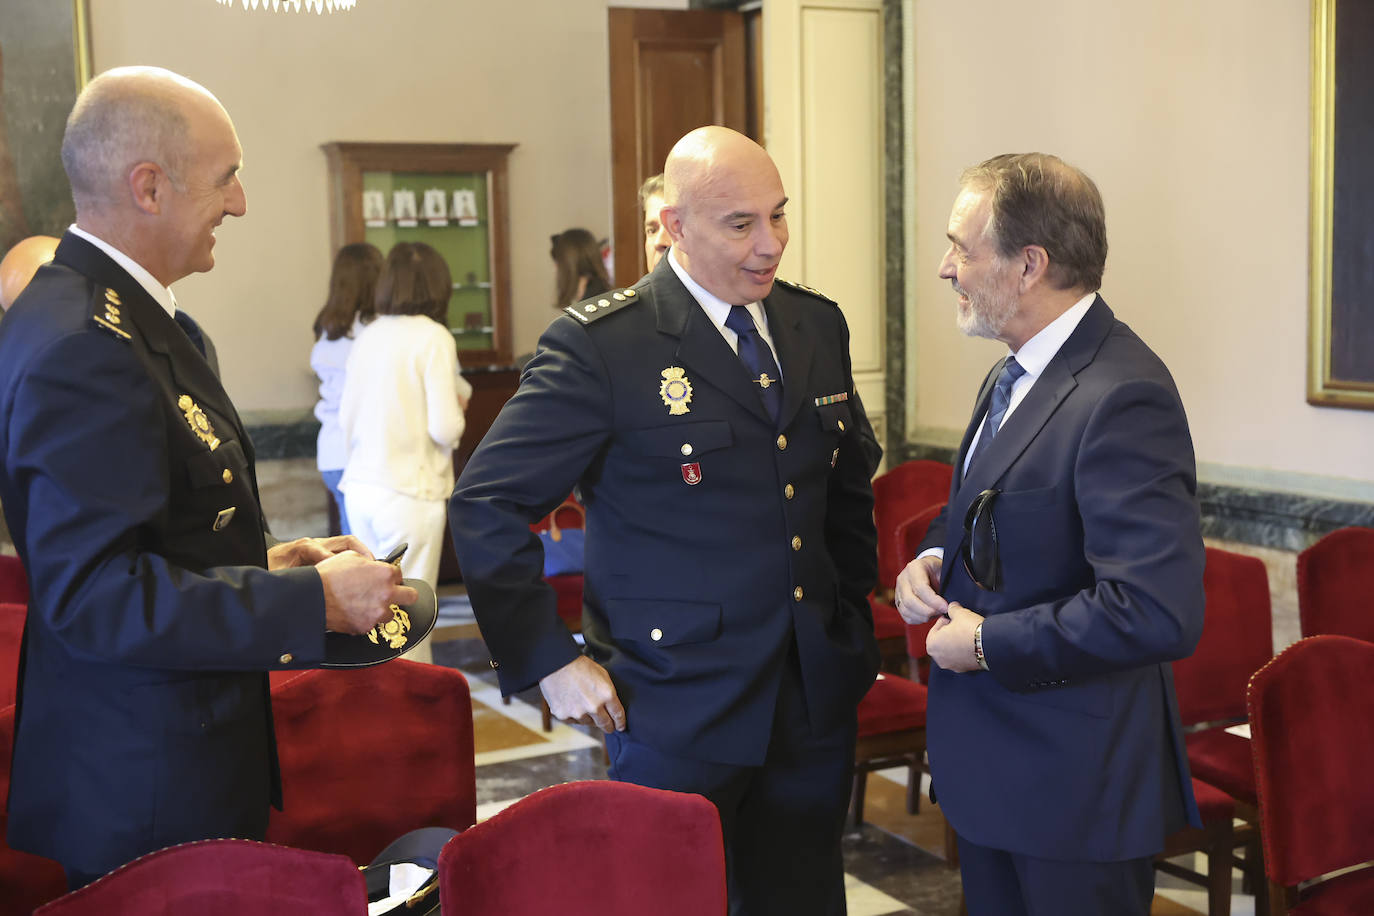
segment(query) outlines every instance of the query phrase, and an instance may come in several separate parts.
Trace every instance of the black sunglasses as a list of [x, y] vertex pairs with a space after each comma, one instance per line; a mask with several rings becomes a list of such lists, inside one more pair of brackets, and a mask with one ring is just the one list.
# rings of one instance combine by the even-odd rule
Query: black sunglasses
[[987, 489], [978, 494], [969, 507], [963, 523], [965, 537], [961, 554], [965, 571], [979, 589], [995, 592], [1001, 588], [1002, 582], [997, 533], [992, 511], [993, 503], [1001, 491], [996, 489]]

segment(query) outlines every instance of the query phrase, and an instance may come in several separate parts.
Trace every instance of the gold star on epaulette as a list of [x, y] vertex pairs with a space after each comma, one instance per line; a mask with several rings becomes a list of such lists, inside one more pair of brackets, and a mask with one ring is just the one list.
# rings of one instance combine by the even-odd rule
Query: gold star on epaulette
[[626, 307], [638, 300], [638, 291], [632, 288], [622, 288], [600, 296], [591, 298], [565, 307], [564, 311], [584, 324], [589, 324]]
[[131, 335], [122, 327], [121, 300], [117, 292], [109, 288], [105, 288], [102, 295], [97, 295], [93, 300], [92, 321], [112, 334], [126, 341], [131, 340]]

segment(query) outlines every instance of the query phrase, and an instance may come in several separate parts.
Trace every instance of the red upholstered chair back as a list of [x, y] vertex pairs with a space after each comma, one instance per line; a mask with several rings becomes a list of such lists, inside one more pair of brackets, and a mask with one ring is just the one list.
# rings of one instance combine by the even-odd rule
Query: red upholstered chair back
[[313, 670], [272, 690], [273, 708], [283, 784], [284, 811], [272, 810], [267, 835], [269, 842], [349, 856], [358, 866], [370, 863], [389, 843], [411, 830], [434, 825], [462, 831], [476, 821], [476, 802], [471, 698], [466, 680], [457, 670], [400, 659], [369, 668]]
[[[1302, 639], [1281, 653], [1251, 678], [1247, 698], [1260, 809], [1266, 871], [1275, 882], [1288, 886], [1374, 858], [1374, 792], [1370, 792], [1370, 767], [1374, 752], [1374, 644], [1348, 637], [1323, 635]], [[1362, 908], [1339, 912], [1370, 912]]]
[[1349, 527], [1332, 532], [1299, 554], [1297, 560], [1297, 585], [1301, 633], [1305, 636], [1321, 634], [1338, 634], [1374, 642], [1374, 560], [1374, 528]]
[[0, 602], [7, 603], [27, 604], [29, 599], [29, 591], [26, 574], [21, 561], [17, 556], [0, 555]]
[[[903, 566], [916, 556], [920, 545], [924, 540], [930, 525], [944, 508], [944, 500], [930, 506], [899, 524], [894, 534], [899, 556], [903, 558]], [[905, 629], [908, 657], [915, 662], [915, 678], [923, 683], [927, 683], [929, 674], [928, 664], [921, 661], [927, 657], [926, 640], [934, 620], [919, 624], [908, 624]]]
[[51, 860], [11, 849], [6, 842], [7, 820], [7, 809], [15, 718], [15, 707], [7, 706], [0, 709], [0, 916], [27, 916], [38, 906], [56, 898], [66, 891], [65, 873], [59, 864]]
[[1270, 590], [1264, 563], [1257, 558], [1207, 547], [1204, 580], [1206, 607], [1203, 633], [1193, 655], [1172, 664], [1182, 723], [1186, 725], [1245, 718], [1245, 689], [1250, 677], [1273, 656]]
[[[605, 780], [562, 784], [538, 791], [449, 841], [439, 858], [441, 909], [445, 916], [598, 916], [719, 916], [726, 913], [725, 861], [719, 816], [714, 806], [703, 797]], [[588, 867], [592, 858], [606, 867]]]
[[910, 557], [903, 558], [896, 549], [895, 531], [901, 523], [931, 506], [946, 501], [949, 497], [953, 469], [951, 465], [929, 460], [917, 460], [904, 463], [873, 479], [875, 501], [874, 516], [877, 533], [878, 581], [880, 590], [895, 587], [896, 578]]
[[361, 916], [367, 913], [367, 890], [360, 870], [346, 857], [289, 848], [239, 839], [217, 839], [179, 845], [153, 852], [37, 910], [35, 916], [239, 916], [298, 916], [303, 913]]
[[16, 703], [18, 671], [22, 633], [25, 625], [26, 609], [25, 604], [7, 603], [0, 603], [0, 707], [8, 706]]

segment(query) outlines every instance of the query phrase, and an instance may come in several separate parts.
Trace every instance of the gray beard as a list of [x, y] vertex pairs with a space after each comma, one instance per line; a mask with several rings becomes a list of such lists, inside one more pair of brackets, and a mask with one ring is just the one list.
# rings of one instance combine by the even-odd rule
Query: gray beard
[[968, 336], [999, 339], [1006, 326], [1016, 313], [1018, 304], [1015, 298], [998, 293], [991, 296], [969, 296], [969, 307], [967, 312], [957, 312], [957, 323], [961, 332]]

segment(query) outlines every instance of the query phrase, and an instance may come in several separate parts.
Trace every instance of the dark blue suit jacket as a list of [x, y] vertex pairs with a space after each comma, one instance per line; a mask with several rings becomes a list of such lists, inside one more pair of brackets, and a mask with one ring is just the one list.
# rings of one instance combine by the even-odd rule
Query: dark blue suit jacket
[[[209, 837], [263, 835], [269, 802], [280, 798], [265, 669], [309, 665], [323, 657], [323, 594], [319, 577], [311, 568], [269, 573], [250, 443], [217, 374], [174, 321], [126, 272], [96, 247], [69, 233], [0, 324], [0, 496], [32, 589], [22, 654], [9, 811], [9, 843], [87, 873], [104, 872], [157, 847]], [[197, 435], [190, 406], [202, 409], [211, 431]]]
[[[871, 488], [873, 445], [860, 434], [869, 427], [853, 394], [846, 324], [838, 307], [824, 297], [779, 283], [764, 303], [785, 384], [781, 421], [774, 424], [744, 366], [665, 261], [627, 294], [573, 306], [547, 329], [521, 383], [460, 476], [449, 510], [453, 537], [477, 618], [506, 693], [524, 689], [575, 658], [578, 648], [556, 614], [553, 592], [541, 580], [542, 550], [528, 527], [578, 486], [587, 511], [584, 633], [591, 656], [607, 667], [627, 708], [628, 732], [652, 748], [698, 760], [757, 765], [765, 757], [784, 660], [795, 641], [813, 730], [827, 734], [852, 725], [855, 708], [876, 674], [877, 654], [866, 596], [877, 578]], [[692, 389], [686, 412], [674, 415], [663, 395], [665, 372], [680, 368]], [[818, 406], [816, 400], [838, 395], [850, 398]]]
[[[963, 481], [957, 469], [947, 510], [933, 525], [922, 547], [943, 546], [944, 596], [986, 616], [982, 640], [990, 672], [954, 673], [935, 668], [930, 681], [928, 736], [932, 777], [941, 807], [960, 835], [982, 845], [1045, 858], [1082, 861], [1123, 860], [1157, 853], [1167, 834], [1197, 820], [1169, 663], [1193, 652], [1203, 624], [1203, 553], [1192, 444], [1184, 410], [1167, 368], [1099, 297]], [[980, 590], [962, 564], [965, 514], [975, 497], [987, 487], [1002, 490], [993, 503], [1004, 581], [998, 592]], [[974, 431], [982, 422], [998, 363], [983, 387], [955, 469], [961, 467]]]

